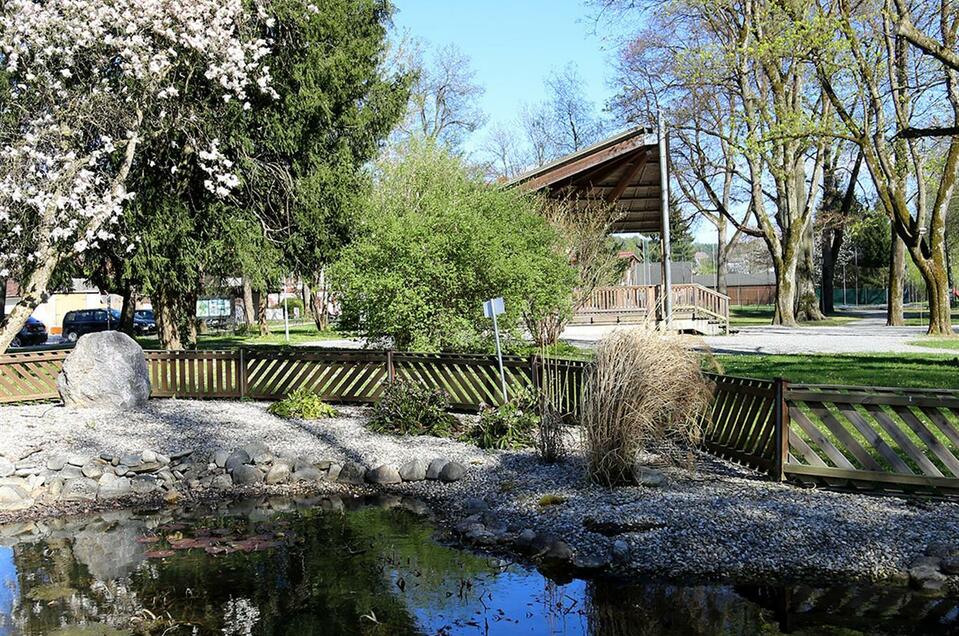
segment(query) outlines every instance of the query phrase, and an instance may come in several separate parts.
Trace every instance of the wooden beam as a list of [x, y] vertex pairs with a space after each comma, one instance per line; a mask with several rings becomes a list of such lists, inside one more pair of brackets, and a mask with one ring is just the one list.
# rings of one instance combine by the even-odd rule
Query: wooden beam
[[588, 155], [574, 158], [567, 163], [550, 168], [546, 168], [536, 175], [518, 185], [525, 189], [535, 191], [562, 181], [575, 175], [620, 157], [632, 151], [646, 147], [646, 134], [638, 134], [630, 138], [597, 151]]
[[643, 148], [637, 155], [633, 161], [633, 165], [625, 170], [619, 181], [612, 190], [606, 196], [606, 201], [612, 203], [618, 200], [630, 184], [644, 169], [648, 159], [648, 152]]

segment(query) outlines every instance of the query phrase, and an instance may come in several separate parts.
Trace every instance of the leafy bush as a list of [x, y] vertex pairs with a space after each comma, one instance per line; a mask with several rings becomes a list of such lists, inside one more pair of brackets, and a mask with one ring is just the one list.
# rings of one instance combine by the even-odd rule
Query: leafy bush
[[271, 414], [285, 418], [295, 418], [309, 420], [335, 417], [337, 413], [333, 407], [325, 402], [316, 394], [303, 387], [295, 390], [289, 394], [283, 399], [271, 405], [268, 410]]
[[447, 394], [440, 390], [423, 386], [412, 381], [396, 380], [388, 385], [381, 399], [374, 407], [374, 412], [367, 426], [373, 431], [409, 435], [429, 435], [443, 437], [451, 435], [457, 419], [447, 411], [450, 405]]
[[635, 462], [641, 451], [658, 453], [666, 458], [688, 457], [688, 449], [700, 440], [702, 423], [710, 398], [710, 392], [701, 372], [701, 361], [698, 353], [686, 347], [680, 339], [644, 329], [615, 332], [599, 343], [594, 366], [587, 380], [582, 417], [586, 444], [588, 477], [601, 485], [614, 486], [634, 483]]
[[533, 442], [533, 436], [540, 419], [536, 412], [534, 399], [531, 393], [523, 391], [501, 406], [493, 407], [485, 405], [481, 408], [479, 422], [462, 436], [462, 440], [486, 449], [513, 449], [529, 447]]
[[569, 314], [576, 275], [562, 251], [562, 238], [539, 213], [544, 201], [517, 188], [509, 189], [489, 185], [468, 170], [462, 159], [446, 149], [427, 142], [417, 142], [382, 166], [379, 182], [362, 207], [358, 236], [330, 269], [330, 281], [341, 303], [340, 326], [366, 339], [401, 349], [427, 351], [455, 350], [481, 351], [491, 348], [491, 322], [483, 316], [482, 302], [491, 297], [504, 296], [506, 311], [498, 320], [503, 333], [519, 335], [521, 317], [546, 313]]

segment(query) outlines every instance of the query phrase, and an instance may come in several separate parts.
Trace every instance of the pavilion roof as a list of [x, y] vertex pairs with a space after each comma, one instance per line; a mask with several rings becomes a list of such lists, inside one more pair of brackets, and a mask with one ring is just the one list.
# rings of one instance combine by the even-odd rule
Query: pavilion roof
[[522, 187], [532, 191], [541, 191], [556, 197], [572, 197], [582, 201], [606, 201], [616, 205], [625, 213], [612, 230], [619, 233], [659, 233], [662, 229], [660, 172], [660, 160], [657, 136], [652, 129], [638, 127], [623, 132], [518, 176], [510, 181], [508, 185]]

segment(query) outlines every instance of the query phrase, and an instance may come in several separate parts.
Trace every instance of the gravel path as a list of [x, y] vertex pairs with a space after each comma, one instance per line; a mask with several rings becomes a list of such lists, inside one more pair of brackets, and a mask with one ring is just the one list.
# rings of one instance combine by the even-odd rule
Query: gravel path
[[[704, 347], [716, 353], [787, 354], [878, 353], [937, 353], [956, 354], [955, 350], [942, 349], [916, 346], [910, 343], [925, 335], [925, 327], [889, 327], [884, 324], [884, 318], [871, 316], [839, 326], [804, 327], [753, 326], [740, 328], [735, 334], [694, 338]], [[608, 326], [570, 326], [563, 332], [562, 339], [577, 346], [591, 347], [611, 332], [624, 327], [612, 325]]]
[[[580, 558], [608, 559], [616, 540], [628, 556], [621, 568], [628, 574], [730, 577], [755, 580], [770, 577], [840, 577], [902, 580], [904, 570], [930, 543], [959, 541], [959, 503], [872, 497], [796, 488], [763, 480], [758, 474], [703, 454], [694, 473], [676, 468], [663, 469], [668, 479], [664, 486], [603, 489], [584, 481], [581, 462], [576, 456], [559, 465], [543, 465], [532, 452], [485, 451], [455, 441], [426, 437], [404, 438], [372, 434], [362, 425], [368, 411], [361, 408], [340, 408], [341, 417], [316, 423], [286, 421], [267, 414], [265, 403], [159, 400], [137, 413], [74, 411], [51, 405], [0, 407], [0, 454], [17, 455], [40, 446], [39, 457], [105, 450], [135, 452], [148, 448], [169, 452], [192, 448], [199, 455], [260, 440], [276, 451], [320, 459], [350, 459], [372, 467], [384, 462], [398, 465], [412, 458], [448, 457], [469, 466], [466, 478], [457, 483], [419, 482], [390, 487], [391, 492], [418, 497], [430, 503], [441, 518], [453, 525], [470, 515], [480, 498], [491, 507], [483, 521], [490, 527], [501, 524], [516, 532], [525, 528], [552, 533], [566, 541]], [[634, 523], [642, 527], [610, 537], [584, 528], [587, 516], [599, 522]], [[563, 504], [541, 507], [538, 499], [548, 493], [566, 498]]]

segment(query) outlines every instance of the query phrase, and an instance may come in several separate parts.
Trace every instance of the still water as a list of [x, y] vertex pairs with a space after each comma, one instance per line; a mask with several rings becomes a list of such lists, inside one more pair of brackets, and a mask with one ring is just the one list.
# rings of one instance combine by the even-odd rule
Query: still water
[[179, 510], [113, 512], [92, 517], [0, 526], [0, 636], [29, 635], [217, 634], [234, 635], [368, 634], [588, 634], [616, 636], [654, 634], [754, 634], [959, 633], [959, 599], [928, 599], [898, 587], [765, 587], [638, 581], [630, 583], [547, 578], [538, 571], [440, 544], [421, 504], [396, 498], [354, 499], [333, 497], [298, 500], [271, 498]]

